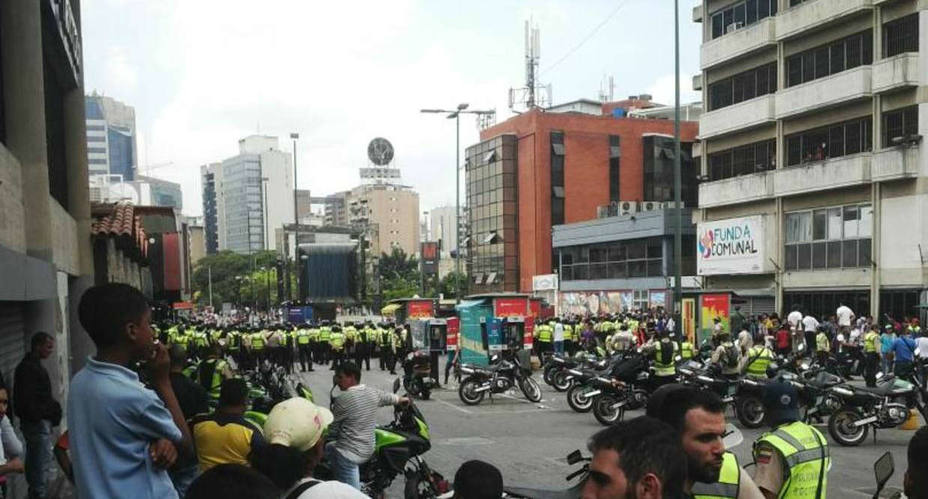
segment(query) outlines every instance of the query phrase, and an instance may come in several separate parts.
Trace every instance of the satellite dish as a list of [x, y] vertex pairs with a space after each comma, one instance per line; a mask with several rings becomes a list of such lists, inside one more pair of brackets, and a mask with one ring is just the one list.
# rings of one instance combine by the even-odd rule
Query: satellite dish
[[371, 162], [379, 166], [386, 166], [393, 160], [394, 150], [392, 145], [386, 138], [377, 137], [370, 142], [368, 148], [368, 156]]

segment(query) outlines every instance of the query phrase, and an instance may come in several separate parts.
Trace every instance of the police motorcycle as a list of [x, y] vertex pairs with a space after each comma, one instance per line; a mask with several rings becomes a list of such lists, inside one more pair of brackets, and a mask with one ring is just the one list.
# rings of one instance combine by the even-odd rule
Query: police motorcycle
[[568, 404], [575, 412], [584, 413], [591, 411], [595, 400], [603, 391], [606, 386], [616, 388], [612, 383], [611, 374], [614, 366], [620, 361], [621, 357], [616, 356], [596, 363], [590, 368], [580, 370], [576, 369], [569, 370], [569, 376], [572, 383], [566, 394]]
[[485, 367], [472, 364], [462, 364], [459, 369], [463, 377], [458, 390], [459, 397], [466, 405], [477, 405], [481, 403], [486, 394], [504, 393], [517, 385], [529, 401], [536, 403], [541, 401], [542, 395], [541, 389], [537, 382], [532, 378], [531, 367], [528, 359], [519, 357], [527, 357], [527, 351], [522, 350], [517, 354], [507, 354], [505, 359], [495, 354], [490, 360], [490, 365]]
[[[504, 498], [519, 499], [575, 499], [580, 497], [584, 486], [589, 476], [591, 457], [583, 456], [580, 450], [575, 450], [566, 456], [566, 463], [571, 466], [581, 464], [581, 466], [570, 473], [565, 479], [569, 486], [565, 489], [545, 489], [533, 487], [524, 487], [516, 485], [507, 485], [508, 481], [504, 479]], [[743, 435], [739, 429], [729, 423], [723, 436], [723, 443], [726, 449], [731, 449], [743, 443]]]
[[612, 370], [609, 376], [599, 376], [590, 381], [601, 393], [594, 396], [592, 411], [597, 421], [603, 425], [608, 426], [622, 420], [626, 409], [633, 410], [645, 407], [653, 387], [651, 382], [651, 375], [647, 359], [639, 351], [631, 351], [624, 354]]
[[[387, 490], [396, 478], [401, 474], [405, 480], [403, 498], [408, 499], [424, 499], [435, 498], [449, 490], [449, 484], [440, 473], [433, 471], [422, 457], [431, 448], [431, 438], [429, 425], [415, 403], [411, 401], [407, 404], [395, 406], [393, 419], [390, 423], [376, 427], [375, 434], [374, 454], [368, 461], [360, 465], [361, 492], [373, 498], [384, 498]], [[334, 480], [329, 463], [325, 457], [314, 472], [314, 477], [323, 480]], [[398, 377], [393, 383], [393, 393], [398, 393], [402, 382]], [[329, 400], [336, 398], [337, 386], [333, 386]]]
[[313, 392], [301, 382], [294, 383], [292, 376], [286, 374], [285, 370], [281, 367], [272, 368], [268, 366], [255, 371], [246, 372], [244, 376], [249, 392], [250, 407], [244, 414], [244, 418], [262, 427], [274, 405], [284, 400], [295, 397], [301, 397], [314, 402]]
[[562, 392], [568, 391], [575, 383], [576, 378], [582, 375], [584, 370], [597, 369], [604, 369], [609, 363], [609, 359], [601, 359], [589, 352], [581, 351], [576, 354], [572, 362], [567, 363], [561, 368], [557, 370], [553, 373], [551, 386], [557, 391]]
[[877, 429], [889, 429], [902, 425], [909, 417], [911, 409], [916, 409], [928, 420], [928, 411], [921, 375], [917, 373], [914, 382], [881, 373], [877, 373], [877, 386], [872, 388], [842, 384], [829, 389], [829, 394], [841, 400], [841, 406], [829, 417], [828, 430], [832, 438], [842, 446], [856, 446], [861, 444], [866, 438], [870, 428], [874, 430], [874, 441]]
[[559, 354], [554, 354], [552, 355], [546, 355], [545, 362], [543, 368], [543, 379], [546, 384], [553, 386], [554, 384], [554, 376], [559, 372], [565, 369], [569, 369], [578, 365], [579, 361], [570, 357], [569, 355]]
[[402, 379], [403, 388], [411, 395], [422, 400], [429, 400], [432, 388], [436, 386], [437, 382], [430, 377], [431, 373], [431, 360], [428, 352], [420, 351], [415, 351], [409, 353], [403, 361], [402, 366], [404, 373]]
[[[764, 378], [748, 376], [737, 379], [737, 388], [733, 395], [732, 406], [739, 421], [745, 428], [754, 429], [762, 427], [764, 423], [765, 414], [763, 402], [763, 394], [769, 380]], [[784, 356], [780, 355], [768, 365], [765, 374], [767, 378], [779, 377], [785, 381], [798, 379], [800, 373], [807, 371], [810, 367], [808, 360], [802, 359], [802, 355], [805, 350], [805, 345], [801, 343], [797, 352]], [[797, 382], [793, 385], [801, 392], [802, 386]], [[755, 359], [749, 359], [747, 363], [749, 366]]]

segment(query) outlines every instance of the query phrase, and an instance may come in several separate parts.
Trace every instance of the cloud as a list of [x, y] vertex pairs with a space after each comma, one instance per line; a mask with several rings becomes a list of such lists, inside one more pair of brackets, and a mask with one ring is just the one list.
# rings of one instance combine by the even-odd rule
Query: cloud
[[[660, 77], [647, 87], [647, 93], [651, 94], [656, 102], [668, 105], [673, 105], [675, 100], [675, 79], [674, 74], [668, 74]], [[701, 93], [692, 90], [692, 78], [682, 73], [680, 79], [680, 93], [681, 105], [701, 100]]]

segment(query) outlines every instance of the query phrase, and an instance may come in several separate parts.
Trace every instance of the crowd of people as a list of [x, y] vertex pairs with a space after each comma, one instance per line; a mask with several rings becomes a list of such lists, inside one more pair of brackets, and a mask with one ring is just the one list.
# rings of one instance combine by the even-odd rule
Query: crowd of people
[[[372, 456], [378, 407], [409, 403], [408, 399], [361, 384], [362, 370], [376, 351], [383, 370], [394, 371], [396, 356], [404, 354], [408, 330], [387, 323], [246, 326], [205, 322], [152, 327], [151, 311], [143, 294], [124, 284], [107, 284], [90, 288], [79, 301], [78, 318], [98, 349], [70, 382], [66, 433], [53, 438], [62, 418], [62, 407], [53, 397], [49, 377], [41, 362], [54, 352], [55, 340], [44, 332], [33, 335], [29, 352], [16, 369], [13, 394], [0, 379], [0, 482], [9, 474], [25, 473], [31, 498], [55, 497], [47, 481], [49, 467], [56, 461], [80, 498], [138, 497], [163, 498], [361, 498], [359, 466]], [[798, 395], [789, 383], [770, 383], [763, 400], [770, 430], [753, 445], [755, 472], [750, 476], [722, 441], [727, 433], [723, 402], [712, 392], [675, 384], [671, 378], [651, 396], [646, 415], [616, 424], [590, 437], [591, 463], [579, 494], [583, 498], [736, 497], [741, 498], [824, 497], [831, 457], [824, 436], [798, 418]], [[708, 346], [710, 362], [718, 363], [723, 373], [760, 374], [773, 353], [827, 352], [860, 348], [863, 355], [877, 353], [876, 362], [899, 372], [920, 349], [921, 332], [916, 320], [878, 324], [838, 308], [834, 317], [814, 318], [794, 309], [782, 323], [776, 315], [745, 318], [735, 309], [728, 329], [718, 322]], [[540, 354], [585, 351], [603, 354], [638, 347], [654, 356], [655, 375], [682, 356], [694, 356], [699, 349], [677, 334], [674, 319], [658, 311], [592, 319], [558, 318], [535, 324], [535, 347]], [[339, 393], [329, 410], [299, 396], [274, 405], [261, 428], [246, 418], [250, 388], [232, 369], [264, 362], [309, 371], [320, 365], [331, 366]], [[503, 475], [489, 463], [469, 460], [454, 474], [454, 498], [502, 498]], [[919, 470], [928, 464], [928, 430], [921, 428], [910, 441], [904, 485], [909, 498], [928, 498], [928, 481]], [[26, 445], [19, 442], [7, 412], [11, 402]], [[313, 477], [323, 461], [332, 481]], [[200, 361], [190, 372], [192, 357]]]

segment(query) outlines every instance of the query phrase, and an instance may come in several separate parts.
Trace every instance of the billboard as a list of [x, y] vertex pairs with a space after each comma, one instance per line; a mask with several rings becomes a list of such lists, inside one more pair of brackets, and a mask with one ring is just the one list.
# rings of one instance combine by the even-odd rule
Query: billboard
[[544, 275], [539, 275], [533, 276], [533, 291], [541, 291], [558, 290], [558, 274], [546, 274]]
[[529, 315], [529, 304], [527, 298], [497, 298], [493, 300], [494, 310], [494, 316], [499, 318], [508, 317], [524, 317]]
[[721, 294], [703, 294], [701, 297], [701, 325], [702, 335], [700, 340], [710, 337], [714, 327], [714, 319], [719, 318], [725, 332], [730, 331], [730, 295], [726, 293]]
[[422, 271], [425, 275], [436, 275], [439, 270], [439, 263], [440, 253], [439, 242], [422, 242], [420, 248]]
[[433, 301], [429, 299], [423, 300], [411, 300], [407, 302], [407, 319], [414, 319], [429, 318], [434, 316]]
[[764, 271], [764, 218], [760, 215], [736, 218], [698, 224], [697, 233], [697, 275], [740, 274], [760, 273]]

